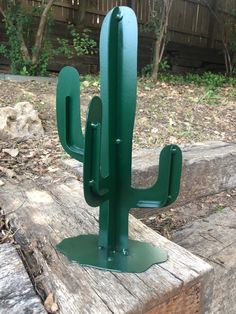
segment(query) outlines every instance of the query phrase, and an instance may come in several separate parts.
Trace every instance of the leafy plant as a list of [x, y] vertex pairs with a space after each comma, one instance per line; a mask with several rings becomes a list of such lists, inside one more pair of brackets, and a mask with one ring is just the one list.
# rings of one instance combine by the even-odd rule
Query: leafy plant
[[84, 55], [92, 55], [97, 53], [97, 45], [96, 41], [91, 38], [90, 37], [91, 30], [89, 29], [84, 29], [81, 34], [78, 33], [75, 28], [73, 24], [69, 24], [68, 27], [69, 30], [72, 37], [73, 47], [75, 51], [77, 56]]
[[153, 64], [148, 64], [142, 68], [141, 72], [141, 76], [146, 77], [150, 77], [153, 66]]
[[63, 55], [67, 58], [70, 59], [74, 56], [89, 55], [93, 55], [97, 53], [97, 45], [96, 41], [91, 38], [90, 37], [91, 30], [87, 29], [85, 29], [80, 33], [78, 32], [73, 24], [69, 23], [68, 25], [68, 29], [72, 37], [72, 44], [68, 39], [62, 38], [57, 38], [57, 41], [59, 46], [53, 51], [54, 55], [59, 55], [59, 54]]
[[[11, 67], [11, 71], [16, 74], [38, 75], [44, 75], [46, 71], [51, 49], [50, 43], [47, 39], [52, 23], [52, 18], [50, 14], [50, 9], [54, 1], [50, 0], [46, 5], [40, 5], [29, 10], [27, 10], [22, 6], [21, 1], [7, 2], [4, 9], [0, 2], [0, 10], [4, 18], [3, 20], [5, 25], [6, 33], [8, 37], [8, 45], [1, 44], [0, 53], [10, 60]], [[40, 19], [36, 35], [34, 36], [35, 15], [40, 15]], [[32, 40], [35, 36], [35, 41]]]
[[[0, 3], [0, 11], [4, 17], [5, 28], [8, 39], [8, 45], [0, 44], [0, 54], [3, 55], [10, 60], [11, 68], [12, 73], [24, 75], [45, 75], [50, 60], [57, 55], [63, 55], [69, 59], [76, 55], [92, 55], [97, 53], [97, 42], [90, 38], [90, 30], [86, 29], [79, 33], [75, 29], [74, 25], [69, 24], [68, 28], [72, 38], [72, 43], [70, 44], [69, 40], [64, 38], [57, 38], [58, 47], [54, 48], [51, 43], [50, 38], [52, 28], [54, 21], [50, 9], [54, 1], [55, 0], [49, 0], [46, 5], [40, 5], [27, 10], [22, 6], [21, 1], [8, 2], [8, 3], [4, 11]], [[38, 15], [40, 18], [36, 36], [35, 35], [35, 22]], [[35, 36], [35, 41], [33, 40]]]
[[174, 0], [155, 0], [152, 4], [149, 0], [149, 9], [150, 13], [149, 20], [146, 26], [146, 30], [150, 32], [154, 35], [154, 39], [153, 60], [153, 64], [151, 76], [154, 81], [158, 80], [157, 79], [157, 75], [160, 69], [160, 64], [162, 60], [167, 40], [167, 31], [169, 20], [170, 11]]
[[64, 38], [57, 38], [57, 43], [58, 41], [59, 47], [55, 50], [55, 54], [59, 54], [63, 55], [67, 58], [70, 59], [72, 58], [74, 53], [73, 53], [72, 49], [71, 49], [69, 44], [69, 40]]
[[167, 58], [163, 58], [165, 59], [162, 59], [159, 65], [159, 68], [160, 72], [165, 72], [171, 68], [171, 67]]
[[[170, 67], [171, 67], [167, 58], [165, 58], [161, 60], [159, 66], [159, 72], [162, 73], [163, 73], [170, 69]], [[143, 67], [141, 71], [141, 75], [145, 77], [150, 77], [152, 73], [153, 68], [153, 64], [147, 64], [147, 65]]]
[[235, 78], [226, 76], [221, 74], [217, 74], [210, 72], [206, 72], [201, 75], [197, 74], [189, 73], [185, 75], [177, 75], [169, 73], [164, 73], [158, 77], [161, 80], [167, 82], [185, 84], [183, 83], [193, 84], [199, 86], [203, 86], [209, 89], [215, 90], [220, 87], [227, 85], [230, 85], [235, 86], [236, 84], [236, 80]]

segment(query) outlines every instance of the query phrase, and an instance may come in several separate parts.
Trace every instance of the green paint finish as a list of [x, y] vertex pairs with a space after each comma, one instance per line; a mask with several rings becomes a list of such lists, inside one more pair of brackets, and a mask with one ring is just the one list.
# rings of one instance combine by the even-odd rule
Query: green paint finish
[[84, 266], [92, 266], [96, 268], [109, 270], [113, 271], [124, 272], [138, 273], [146, 271], [153, 264], [165, 262], [167, 259], [167, 253], [162, 249], [156, 248], [150, 244], [132, 240], [128, 240], [129, 248], [128, 255], [126, 251], [120, 252], [105, 249], [98, 246], [98, 235], [81, 235], [81, 236], [65, 239], [57, 246], [57, 249], [64, 254], [73, 262], [78, 262]]
[[[59, 76], [57, 90], [57, 119], [59, 136], [63, 147], [73, 158], [84, 162], [84, 195], [87, 203], [91, 206], [100, 206], [99, 221], [99, 234], [95, 241], [93, 236], [72, 238], [64, 240], [56, 247], [70, 258], [84, 264], [96, 267], [121, 271], [137, 271], [141, 269], [145, 270], [154, 263], [162, 262], [167, 259], [167, 255], [160, 252], [157, 248], [128, 239], [128, 216], [131, 208], [160, 208], [168, 205], [175, 201], [179, 192], [182, 162], [181, 150], [175, 145], [166, 145], [162, 151], [160, 157], [158, 178], [155, 184], [147, 189], [136, 189], [131, 186], [132, 146], [132, 140], [136, 105], [137, 83], [137, 21], [134, 13], [129, 7], [116, 7], [108, 13], [103, 23], [100, 40], [100, 59], [101, 93], [100, 97], [94, 97], [90, 102], [86, 121], [85, 138], [83, 136], [81, 129], [79, 97], [79, 76], [76, 70], [70, 67], [64, 67]], [[146, 258], [140, 258], [141, 265], [136, 267], [135, 250]], [[108, 262], [111, 257], [109, 252], [113, 252], [114, 263]], [[148, 247], [149, 253], [143, 253]], [[127, 256], [121, 253], [127, 251]], [[91, 250], [90, 254], [86, 250]]]
[[57, 107], [57, 124], [59, 137], [62, 145], [65, 151], [74, 158], [79, 161], [83, 161], [84, 151], [84, 138], [81, 127], [80, 106], [80, 79], [77, 70], [71, 67], [66, 67], [61, 70], [58, 78], [56, 103]]

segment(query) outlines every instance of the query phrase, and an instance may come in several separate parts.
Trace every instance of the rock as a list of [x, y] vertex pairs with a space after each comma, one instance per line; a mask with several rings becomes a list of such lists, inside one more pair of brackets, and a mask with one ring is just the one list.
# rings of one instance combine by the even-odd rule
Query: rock
[[41, 121], [39, 118], [38, 113], [29, 102], [21, 102], [12, 107], [7, 107], [1, 108], [0, 113], [0, 139], [4, 140], [17, 139], [27, 139], [31, 137], [39, 137], [45, 134], [44, 132]]

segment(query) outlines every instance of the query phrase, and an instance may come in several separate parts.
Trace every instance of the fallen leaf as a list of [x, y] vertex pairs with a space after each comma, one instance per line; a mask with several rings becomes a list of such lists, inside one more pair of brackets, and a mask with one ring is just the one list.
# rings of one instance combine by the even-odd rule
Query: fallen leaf
[[19, 153], [19, 151], [16, 147], [16, 149], [3, 149], [2, 151], [8, 154], [12, 157], [16, 157]]
[[44, 306], [46, 310], [50, 313], [55, 313], [58, 309], [58, 305], [54, 302], [54, 298], [53, 293], [49, 293], [49, 294], [44, 302]]
[[10, 178], [17, 177], [16, 173], [12, 170], [7, 168], [1, 167], [0, 168], [0, 172], [4, 173], [6, 176]]
[[171, 137], [170, 135], [169, 140], [172, 144], [176, 144], [178, 142], [176, 137], [172, 136]]
[[48, 167], [48, 171], [52, 173], [56, 172], [60, 170], [59, 168]]
[[84, 80], [86, 81], [82, 81], [84, 82], [82, 83], [84, 87], [89, 87], [90, 83], [91, 82]]

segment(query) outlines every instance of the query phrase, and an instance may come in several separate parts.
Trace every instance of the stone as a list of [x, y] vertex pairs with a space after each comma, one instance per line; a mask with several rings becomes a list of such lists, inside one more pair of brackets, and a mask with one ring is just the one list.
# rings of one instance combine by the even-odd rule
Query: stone
[[29, 102], [21, 102], [12, 107], [5, 107], [1, 108], [0, 113], [0, 140], [10, 140], [15, 139], [20, 140], [27, 139], [31, 137], [39, 137], [45, 134], [44, 132], [42, 124], [37, 112]]

